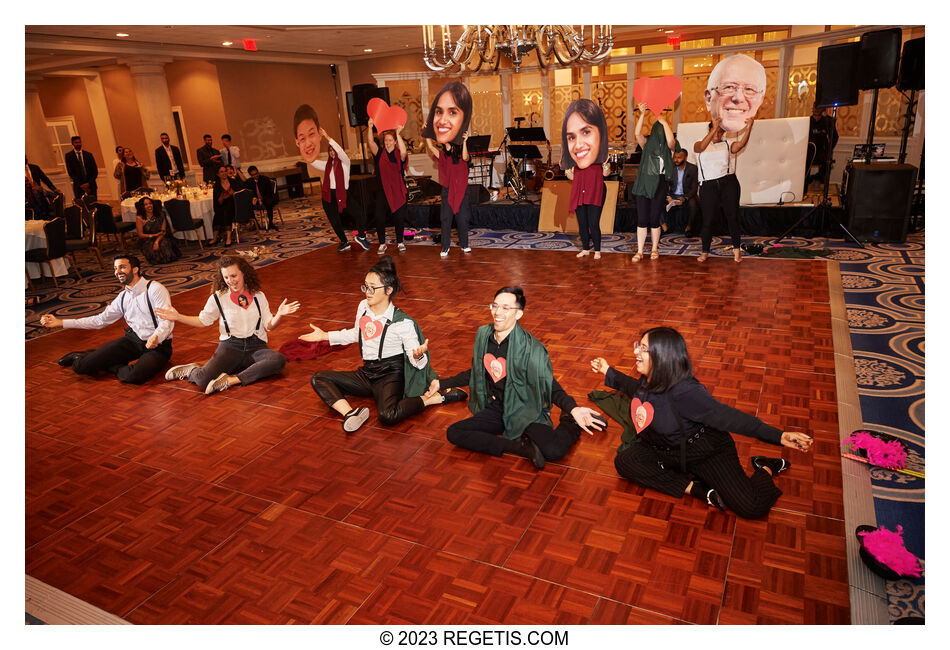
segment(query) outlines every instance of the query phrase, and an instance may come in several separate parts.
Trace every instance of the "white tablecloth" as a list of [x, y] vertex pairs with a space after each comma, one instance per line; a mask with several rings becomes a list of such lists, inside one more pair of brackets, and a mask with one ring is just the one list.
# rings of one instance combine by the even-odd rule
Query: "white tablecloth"
[[[200, 198], [188, 200], [191, 214], [193, 219], [202, 219], [204, 223], [204, 231], [206, 238], [214, 238], [212, 225], [213, 219], [213, 207], [211, 191], [209, 189], [207, 195], [199, 194]], [[137, 199], [130, 198], [124, 200], [120, 203], [122, 220], [126, 222], [135, 223], [136, 219], [135, 204]], [[175, 232], [174, 236], [180, 239], [197, 240], [200, 236], [200, 231]], [[153, 195], [157, 200], [164, 201], [170, 200], [175, 197], [170, 196], [163, 198], [159, 195]]]
[[[41, 220], [29, 220], [25, 222], [25, 250], [41, 248], [45, 249], [47, 245], [47, 239], [43, 230], [43, 227], [46, 222]], [[30, 278], [35, 279], [45, 276], [48, 272], [48, 268], [45, 263], [41, 264], [37, 263], [27, 263], [26, 268]], [[51, 261], [53, 270], [56, 276], [60, 276], [67, 275], [69, 267], [68, 262], [65, 258], [57, 258]]]

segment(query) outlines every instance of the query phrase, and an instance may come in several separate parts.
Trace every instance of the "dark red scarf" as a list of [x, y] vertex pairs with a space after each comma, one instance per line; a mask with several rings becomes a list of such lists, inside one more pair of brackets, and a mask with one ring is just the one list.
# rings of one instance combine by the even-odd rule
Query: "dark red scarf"
[[322, 184], [322, 200], [327, 203], [331, 203], [331, 190], [328, 178], [332, 173], [335, 183], [336, 200], [339, 213], [346, 208], [346, 190], [344, 184], [344, 177], [341, 160], [336, 156], [329, 156]]

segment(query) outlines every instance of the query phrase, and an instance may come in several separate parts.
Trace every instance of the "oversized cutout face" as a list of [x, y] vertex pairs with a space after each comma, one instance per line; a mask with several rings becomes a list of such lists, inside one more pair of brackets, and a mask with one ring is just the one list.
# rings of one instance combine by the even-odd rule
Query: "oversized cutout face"
[[469, 128], [472, 110], [472, 99], [468, 88], [463, 84], [457, 81], [450, 81], [445, 84], [433, 100], [427, 120], [421, 134], [423, 137], [432, 139], [442, 145], [462, 145], [463, 135]]
[[722, 60], [712, 71], [704, 96], [707, 108], [713, 120], [721, 119], [721, 129], [726, 132], [736, 132], [745, 128], [747, 121], [755, 116], [763, 101], [766, 88], [766, 77], [764, 68], [760, 63], [745, 55], [732, 55]]
[[312, 119], [307, 119], [300, 122], [297, 127], [296, 134], [296, 143], [303, 159], [308, 163], [312, 163], [320, 153], [322, 137], [320, 130]]
[[581, 115], [575, 111], [566, 121], [566, 144], [571, 157], [578, 169], [585, 169], [598, 159], [600, 152], [600, 145], [601, 135], [597, 127], [584, 121]]

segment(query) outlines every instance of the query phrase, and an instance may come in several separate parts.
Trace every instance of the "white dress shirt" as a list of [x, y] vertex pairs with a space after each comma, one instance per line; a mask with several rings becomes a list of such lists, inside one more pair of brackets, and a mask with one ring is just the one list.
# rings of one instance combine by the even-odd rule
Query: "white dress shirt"
[[[63, 328], [88, 329], [101, 329], [123, 317], [128, 325], [142, 341], [146, 340], [157, 333], [159, 343], [171, 337], [174, 322], [155, 317], [159, 326], [155, 328], [146, 298], [145, 291], [149, 281], [142, 277], [133, 285], [124, 287], [117, 296], [104, 311], [97, 315], [76, 319], [63, 319]], [[170, 294], [164, 286], [156, 281], [152, 281], [147, 293], [153, 308], [167, 308], [171, 306]]]
[[[254, 334], [263, 341], [267, 342], [267, 326], [272, 317], [268, 302], [263, 292], [254, 293], [246, 310], [232, 301], [229, 289], [225, 289], [217, 293], [225, 317], [230, 330], [229, 335], [212, 294], [197, 317], [206, 326], [211, 325], [215, 320], [219, 320], [219, 340], [226, 340], [231, 337], [247, 338]], [[254, 303], [255, 297], [260, 307], [260, 313]], [[260, 317], [260, 328], [256, 326]]]
[[[335, 152], [342, 165], [344, 182], [344, 189], [348, 189], [349, 185], [350, 171], [350, 160], [347, 155], [339, 145], [331, 137], [328, 142]], [[320, 171], [325, 172], [327, 164], [327, 160], [315, 160], [309, 164]], [[335, 182], [335, 174], [330, 174], [328, 179], [325, 173], [322, 182], [329, 183], [329, 189], [336, 189]]]
[[[224, 148], [220, 150], [222, 164], [231, 164], [237, 170], [241, 168], [240, 159], [240, 151], [238, 147], [232, 145], [232, 146]], [[230, 153], [230, 163], [228, 161], [228, 156]]]
[[174, 176], [178, 174], [181, 170], [178, 169], [177, 164], [170, 145], [168, 146], [163, 145], [166, 154], [170, 162], [170, 169], [169, 173]]
[[[427, 353], [418, 362], [411, 354], [420, 344], [412, 319], [405, 319], [389, 326], [383, 344], [381, 357], [379, 345], [382, 334], [372, 338], [363, 337], [362, 355], [364, 360], [373, 360], [400, 355], [405, 352], [413, 366], [421, 370], [429, 362]], [[359, 323], [364, 314], [375, 322], [375, 326], [381, 330], [386, 324], [391, 322], [396, 308], [392, 303], [384, 313], [378, 316], [371, 311], [364, 298], [358, 307], [353, 328], [328, 332], [329, 345], [342, 345], [359, 342]]]

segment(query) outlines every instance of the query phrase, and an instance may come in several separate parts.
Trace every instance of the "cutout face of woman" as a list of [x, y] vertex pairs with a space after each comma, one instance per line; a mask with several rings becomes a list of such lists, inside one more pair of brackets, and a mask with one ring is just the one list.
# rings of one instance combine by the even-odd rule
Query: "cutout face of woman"
[[311, 119], [307, 119], [300, 122], [297, 127], [296, 134], [296, 143], [302, 157], [308, 164], [313, 162], [316, 159], [320, 152], [322, 137], [320, 131], [315, 122]]
[[237, 293], [243, 292], [245, 288], [244, 281], [244, 277], [238, 265], [235, 264], [221, 269], [222, 278], [231, 291]]
[[570, 115], [566, 123], [566, 143], [570, 156], [579, 169], [586, 169], [599, 158], [601, 135], [597, 126], [587, 123], [577, 111]]
[[436, 105], [433, 124], [437, 142], [441, 144], [452, 143], [457, 137], [465, 119], [465, 115], [462, 109], [456, 105], [456, 102], [451, 92], [443, 92]]

